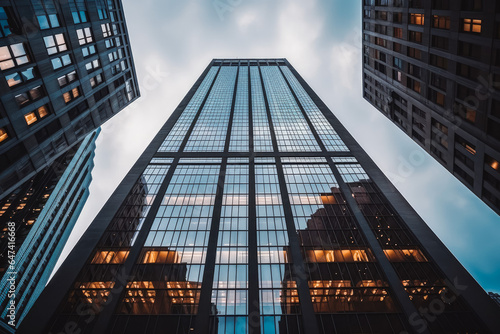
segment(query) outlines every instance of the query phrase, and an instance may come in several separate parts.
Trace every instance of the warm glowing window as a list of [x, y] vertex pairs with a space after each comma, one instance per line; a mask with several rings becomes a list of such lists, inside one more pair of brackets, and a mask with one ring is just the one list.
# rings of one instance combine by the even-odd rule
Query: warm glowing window
[[485, 163], [495, 170], [500, 172], [500, 162], [493, 158], [488, 155], [486, 155], [485, 158]]
[[48, 110], [46, 106], [42, 106], [38, 108], [37, 111], [39, 118], [42, 118], [49, 114]]
[[129, 251], [101, 251], [97, 252], [92, 261], [93, 264], [103, 264], [105, 263], [120, 264], [124, 263], [129, 253]]
[[180, 257], [177, 252], [173, 251], [146, 251], [143, 256], [142, 263], [180, 263]]
[[481, 30], [482, 20], [478, 19], [463, 19], [463, 27], [462, 31], [467, 32], [477, 33], [481, 33]]
[[363, 250], [308, 250], [307, 255], [309, 262], [369, 262], [374, 260], [372, 255], [369, 251]]
[[0, 142], [2, 142], [8, 139], [8, 134], [4, 128], [0, 128]]
[[63, 98], [66, 104], [70, 103], [73, 100], [80, 96], [79, 88], [77, 87], [76, 87], [71, 90], [67, 92], [63, 93]]
[[420, 25], [424, 25], [424, 14], [410, 14], [410, 22], [411, 24]]
[[38, 120], [36, 115], [35, 112], [31, 112], [24, 115], [26, 123], [29, 125], [33, 124], [34, 123]]
[[400, 250], [394, 249], [390, 249], [388, 250], [384, 250], [384, 252], [388, 259], [392, 262], [427, 262], [427, 260], [420, 250], [416, 249], [406, 249]]

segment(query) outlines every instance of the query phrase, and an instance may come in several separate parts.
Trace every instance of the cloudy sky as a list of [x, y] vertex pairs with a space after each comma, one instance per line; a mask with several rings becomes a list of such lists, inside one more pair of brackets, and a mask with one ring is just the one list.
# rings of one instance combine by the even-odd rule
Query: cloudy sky
[[175, 0], [122, 0], [124, 7], [142, 95], [140, 99], [105, 124], [98, 140], [90, 197], [63, 253], [63, 260], [136, 160], [208, 64], [212, 58], [287, 58], [336, 115], [428, 224], [465, 267], [486, 290], [500, 292], [500, 220], [498, 216], [379, 112], [362, 98], [361, 31], [361, 1], [329, 0], [218, 0], [214, 1], [200, 0], [183, 1]]

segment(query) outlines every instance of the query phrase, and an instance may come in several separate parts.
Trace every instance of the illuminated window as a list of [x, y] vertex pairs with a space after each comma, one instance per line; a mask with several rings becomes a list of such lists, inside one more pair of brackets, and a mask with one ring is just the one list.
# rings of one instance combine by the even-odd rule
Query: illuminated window
[[112, 36], [112, 33], [111, 28], [109, 23], [105, 23], [107, 24], [101, 24], [101, 27], [103, 35], [104, 38]]
[[30, 62], [30, 61], [23, 43], [19, 43], [6, 46], [0, 47], [0, 69], [5, 70], [19, 66]]
[[[495, 159], [488, 155], [485, 155], [485, 163], [498, 172], [500, 172], [500, 165], [499, 161]], [[0, 140], [1, 142], [1, 138], [0, 136]], [[0, 133], [1, 135], [1, 130]]]
[[28, 113], [24, 115], [27, 125], [31, 125], [31, 124], [35, 123], [49, 114], [48, 110], [46, 106], [41, 106], [36, 110]]
[[2, 142], [8, 139], [8, 135], [7, 131], [3, 128], [0, 128], [0, 142]]
[[66, 104], [70, 103], [72, 101], [78, 97], [80, 96], [79, 88], [77, 87], [76, 87], [71, 90], [67, 92], [63, 93], [63, 98]]
[[331, 262], [370, 262], [375, 261], [370, 251], [365, 250], [361, 249], [355, 250], [339, 250], [307, 250], [307, 257], [308, 261], [312, 263]]
[[420, 25], [424, 25], [424, 14], [410, 14], [410, 22], [411, 24]]
[[481, 30], [482, 20], [478, 19], [463, 19], [462, 31], [464, 32], [479, 33], [477, 34], [481, 33]]
[[44, 38], [44, 42], [47, 49], [48, 54], [50, 55], [65, 51], [67, 51], [67, 47], [64, 36], [63, 34], [55, 34], [57, 35], [45, 36]]
[[433, 26], [434, 28], [445, 29], [450, 29], [450, 17], [448, 16], [442, 16], [434, 15], [433, 18]]
[[128, 256], [129, 252], [130, 251], [98, 251], [94, 257], [92, 261], [93, 264], [120, 264], [124, 263]]
[[416, 249], [385, 249], [384, 252], [390, 262], [427, 262], [427, 260], [420, 250]]
[[76, 31], [78, 39], [80, 45], [85, 45], [83, 44], [91, 43], [93, 40], [92, 32], [91, 32], [90, 28], [86, 27], [88, 28], [78, 29]]

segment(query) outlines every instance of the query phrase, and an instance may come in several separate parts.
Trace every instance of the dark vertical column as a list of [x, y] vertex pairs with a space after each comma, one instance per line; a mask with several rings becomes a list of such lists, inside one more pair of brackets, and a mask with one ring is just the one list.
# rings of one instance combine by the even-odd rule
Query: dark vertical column
[[260, 303], [259, 286], [258, 263], [257, 240], [256, 213], [256, 205], [255, 168], [253, 134], [252, 96], [251, 87], [251, 82], [250, 63], [248, 69], [248, 85], [249, 107], [249, 150], [250, 154], [249, 175], [249, 185], [248, 196], [249, 196], [248, 209], [248, 293], [249, 334], [257, 334], [261, 332], [260, 325]]
[[[212, 219], [208, 243], [205, 267], [203, 275], [202, 285], [198, 311], [195, 322], [194, 332], [198, 334], [207, 333], [207, 325], [210, 332], [215, 331], [210, 322], [211, 303], [211, 299], [217, 251], [217, 242], [219, 231], [221, 211], [223, 200], [223, 195], [227, 162], [228, 157], [223, 157], [221, 168], [219, 175]], [[239, 71], [239, 65], [238, 67], [234, 87], [233, 96], [230, 113], [230, 118], [228, 124], [224, 152], [228, 152], [229, 148], [232, 124], [235, 103], [238, 85]]]
[[[146, 240], [152, 225], [158, 209], [162, 201], [171, 179], [179, 161], [180, 157], [177, 155], [166, 176], [160, 188], [144, 222], [138, 234], [134, 244], [121, 270], [123, 277], [130, 277], [132, 272], [132, 267], [136, 264], [143, 246]], [[111, 323], [111, 318], [115, 311], [121, 298], [122, 293], [127, 283], [127, 280], [118, 280], [115, 285], [110, 294], [116, 297], [108, 301], [105, 307], [99, 315], [97, 319], [96, 324], [93, 330], [93, 334], [104, 334], [108, 332], [107, 328]], [[220, 67], [203, 101], [199, 108], [195, 117], [187, 132], [185, 137], [178, 151], [182, 152], [193, 130], [197, 120], [215, 83], [220, 70]]]
[[[329, 157], [327, 160], [343, 195], [355, 218], [363, 234], [367, 240], [369, 246], [373, 252], [390, 285], [395, 297], [402, 309], [407, 319], [411, 317], [415, 318], [414, 315], [418, 313], [403, 287], [397, 274], [385, 254], [376, 237], [352, 196], [350, 189], [343, 180], [335, 165]], [[303, 115], [311, 129], [323, 152], [327, 151], [317, 132], [287, 79], [280, 68], [281, 73], [293, 95]], [[428, 330], [419, 333], [428, 333]], [[416, 330], [422, 326], [416, 326]], [[405, 325], [409, 326], [409, 322]]]
[[[280, 157], [276, 156], [276, 165], [286, 223], [289, 240], [290, 251], [293, 262], [293, 277], [297, 284], [297, 288], [301, 307], [303, 324], [305, 333], [312, 334], [319, 333], [319, 330], [313, 307], [307, 279], [307, 274], [301, 252], [300, 245], [295, 227], [283, 170]], [[262, 74], [261, 70], [259, 65], [259, 70], [266, 109], [273, 145], [274, 152], [279, 153], [278, 146], [273, 124]]]

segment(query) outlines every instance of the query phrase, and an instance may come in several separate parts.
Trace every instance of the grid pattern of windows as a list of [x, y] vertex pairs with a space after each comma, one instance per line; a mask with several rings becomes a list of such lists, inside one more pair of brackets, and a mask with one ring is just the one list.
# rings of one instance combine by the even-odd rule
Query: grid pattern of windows
[[481, 326], [470, 309], [445, 281], [444, 276], [421, 248], [419, 243], [401, 218], [375, 184], [371, 180], [360, 164], [339, 164], [337, 167], [343, 179], [350, 188], [353, 196], [375, 235], [385, 254], [397, 273], [410, 299], [417, 309], [429, 308], [437, 300], [447, 300], [447, 303], [440, 303], [441, 311], [439, 316], [432, 322], [428, 322], [429, 332], [446, 332], [477, 331]]
[[213, 316], [217, 316], [219, 333], [235, 334], [247, 333], [248, 293], [248, 200], [249, 166], [245, 165], [227, 165], [226, 172], [220, 224], [218, 236], [215, 264], [213, 288], [212, 292]]
[[287, 86], [284, 78], [279, 70], [276, 66], [261, 67], [263, 79], [276, 136], [279, 150], [283, 152], [321, 151], [298, 105], [297, 105], [291, 92]]
[[188, 324], [192, 316], [197, 313], [209, 234], [211, 224], [220, 165], [178, 165], [169, 184], [143, 247], [138, 261], [133, 270], [134, 280], [127, 283], [126, 289], [117, 311], [122, 314], [153, 314], [178, 315], [171, 318], [174, 322], [170, 328], [178, 328], [178, 332], [189, 332], [188, 328], [180, 329], [177, 323], [180, 319], [179, 315], [187, 315]]
[[348, 149], [326, 118], [303, 88], [287, 66], [280, 66], [286, 78], [287, 78], [299, 101], [322, 141], [328, 151], [338, 152], [339, 151], [348, 151]]
[[226, 66], [221, 68], [220, 72], [204, 106], [184, 150], [187, 152], [223, 152], [224, 148], [233, 97], [235, 83], [238, 67]]
[[293, 279], [293, 267], [287, 252], [289, 242], [276, 166], [275, 164], [256, 164], [255, 170], [257, 241], [260, 301], [261, 327], [262, 333], [297, 333], [301, 331], [301, 314], [296, 282]]
[[[68, 294], [61, 313], [53, 322], [52, 328], [63, 328], [71, 316], [80, 314], [82, 308], [90, 307], [101, 308], [106, 302], [119, 274], [119, 266], [123, 264], [127, 258], [130, 250], [157, 194], [160, 186], [164, 179], [170, 165], [155, 164], [151, 163], [145, 170], [136, 182], [112, 220], [100, 240], [96, 249], [82, 269], [72, 290]], [[87, 322], [81, 317], [77, 320], [79, 328], [90, 330], [87, 326], [93, 326], [93, 322]]]
[[171, 130], [159, 149], [159, 152], [177, 152], [179, 149], [189, 128], [197, 113], [216, 75], [219, 68], [217, 67], [212, 67], [195, 93], [174, 126]]
[[[394, 313], [399, 310], [390, 295], [387, 282], [378, 266], [372, 253], [359, 229], [349, 208], [346, 203], [328, 164], [307, 164], [284, 164], [283, 167], [291, 206], [303, 256], [309, 272], [308, 284], [315, 312], [319, 314], [334, 314], [340, 312], [379, 313]], [[371, 319], [370, 323], [379, 324], [382, 331], [394, 325], [394, 332], [404, 331], [399, 316], [371, 315], [351, 317], [351, 326], [364, 333], [363, 323], [367, 317]], [[322, 315], [321, 320], [324, 333], [333, 333], [333, 323], [344, 324], [349, 323], [349, 317]], [[379, 332], [374, 328], [368, 333]]]
[[263, 92], [261, 82], [259, 70], [257, 66], [250, 66], [251, 85], [252, 107], [253, 126], [254, 146], [254, 152], [269, 152], [273, 151], [270, 129], [267, 116]]
[[249, 152], [249, 114], [248, 91], [248, 67], [244, 66], [239, 66], [239, 73], [236, 97], [234, 111], [232, 126], [232, 134], [231, 132], [229, 151], [232, 152]]

